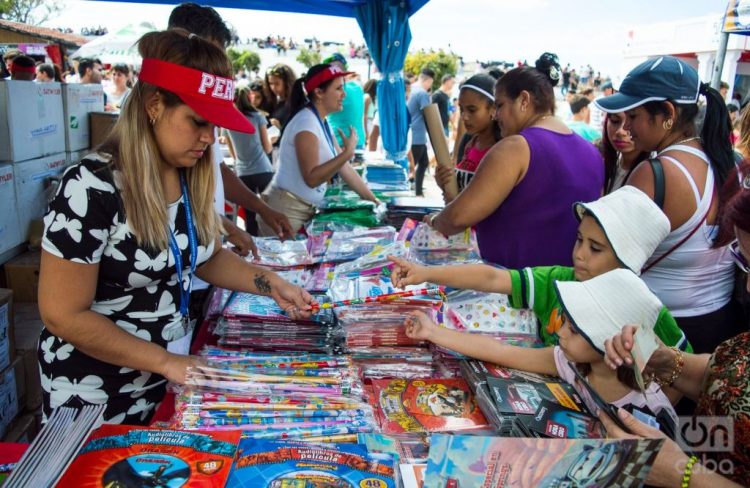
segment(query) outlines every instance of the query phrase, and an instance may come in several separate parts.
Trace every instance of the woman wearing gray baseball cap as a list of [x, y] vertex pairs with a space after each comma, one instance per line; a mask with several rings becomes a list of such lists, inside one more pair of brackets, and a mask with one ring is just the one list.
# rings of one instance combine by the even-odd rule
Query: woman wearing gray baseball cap
[[[698, 353], [713, 351], [718, 344], [737, 333], [736, 304], [731, 300], [734, 281], [734, 270], [730, 253], [726, 246], [715, 246], [716, 237], [728, 231], [720, 227], [718, 219], [725, 199], [720, 190], [734, 162], [729, 136], [731, 129], [725, 103], [718, 92], [701, 82], [695, 69], [677, 57], [663, 56], [643, 63], [632, 70], [623, 81], [618, 93], [598, 99], [594, 103], [606, 113], [625, 113], [624, 130], [629, 131], [638, 152], [657, 152], [656, 158], [638, 164], [626, 183], [637, 187], [653, 198], [670, 220], [671, 232], [659, 246], [643, 270], [642, 277], [670, 310]], [[698, 101], [702, 95], [706, 100], [706, 113], [701, 134], [696, 134], [696, 119], [699, 112]]]

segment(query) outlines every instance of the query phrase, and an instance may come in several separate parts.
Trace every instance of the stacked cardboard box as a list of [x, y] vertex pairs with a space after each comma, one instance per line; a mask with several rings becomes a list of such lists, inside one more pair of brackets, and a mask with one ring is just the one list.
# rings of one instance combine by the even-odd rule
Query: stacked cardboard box
[[0, 209], [0, 255], [16, 248], [27, 240], [31, 223], [43, 217], [56, 180], [60, 178], [65, 168], [78, 160], [87, 152], [92, 134], [89, 118], [91, 112], [103, 111], [104, 105], [104, 92], [101, 85], [47, 83], [1, 80], [0, 85]]

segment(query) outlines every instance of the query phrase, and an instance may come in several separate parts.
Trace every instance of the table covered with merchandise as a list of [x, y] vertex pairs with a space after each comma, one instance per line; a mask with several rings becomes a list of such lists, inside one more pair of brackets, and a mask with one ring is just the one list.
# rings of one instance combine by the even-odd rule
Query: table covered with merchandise
[[[309, 291], [319, 305], [309, 319], [292, 319], [270, 298], [215, 288], [192, 349], [205, 363], [189, 371], [186, 386], [172, 386], [149, 427], [105, 426], [88, 431], [57, 486], [78, 486], [87, 480], [110, 486], [177, 486], [188, 481], [202, 486], [337, 487], [612, 486], [628, 486], [641, 484], [659, 448], [660, 440], [607, 440], [599, 420], [588, 411], [575, 390], [559, 379], [512, 370], [460, 356], [452, 351], [412, 339], [405, 334], [404, 319], [413, 311], [422, 311], [441, 326], [484, 336], [487, 340], [539, 348], [538, 322], [532, 311], [511, 308], [506, 295], [443, 288], [427, 282], [398, 290], [390, 280], [394, 264], [387, 256], [396, 256], [429, 265], [481, 262], [472, 230], [447, 238], [419, 220], [420, 213], [429, 213], [439, 204], [380, 194], [382, 206], [360, 201], [345, 189], [333, 188], [303, 238], [283, 242], [273, 238], [258, 238], [259, 263]], [[384, 187], [401, 184], [398, 176], [378, 169]]]

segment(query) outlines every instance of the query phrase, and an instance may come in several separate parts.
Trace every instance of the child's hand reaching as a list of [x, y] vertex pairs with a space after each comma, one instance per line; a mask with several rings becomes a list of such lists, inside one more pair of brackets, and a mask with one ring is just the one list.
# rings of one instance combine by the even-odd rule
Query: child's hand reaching
[[413, 263], [401, 258], [393, 256], [388, 256], [388, 259], [395, 264], [392, 272], [391, 279], [393, 285], [399, 288], [403, 288], [408, 285], [412, 285], [424, 283], [427, 279], [426, 267]]
[[420, 340], [432, 341], [435, 333], [439, 328], [425, 313], [416, 311], [408, 316], [404, 323], [406, 331], [406, 335], [410, 338]]

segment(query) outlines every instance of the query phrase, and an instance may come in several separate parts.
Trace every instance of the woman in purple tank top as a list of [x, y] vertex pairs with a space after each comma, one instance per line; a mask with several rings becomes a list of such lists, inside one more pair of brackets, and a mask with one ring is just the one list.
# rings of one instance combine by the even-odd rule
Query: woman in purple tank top
[[427, 217], [428, 222], [439, 231], [447, 235], [455, 234], [475, 225], [481, 256], [487, 261], [515, 269], [531, 266], [556, 265], [572, 266], [570, 251], [577, 238], [577, 222], [571, 209], [574, 202], [597, 200], [601, 195], [604, 178], [603, 158], [594, 146], [573, 132], [561, 121], [554, 117], [555, 103], [553, 88], [562, 76], [556, 54], [544, 53], [534, 66], [513, 69], [499, 79], [495, 87], [495, 111], [502, 138], [485, 156], [469, 185], [442, 212]]

